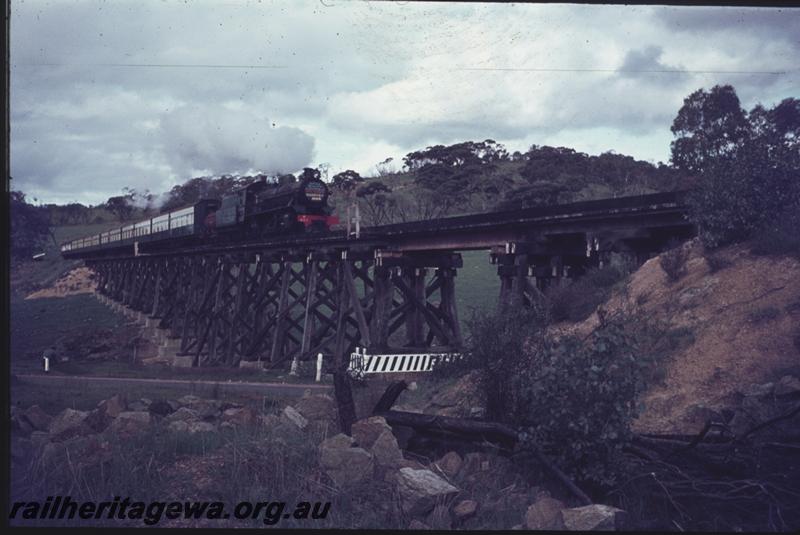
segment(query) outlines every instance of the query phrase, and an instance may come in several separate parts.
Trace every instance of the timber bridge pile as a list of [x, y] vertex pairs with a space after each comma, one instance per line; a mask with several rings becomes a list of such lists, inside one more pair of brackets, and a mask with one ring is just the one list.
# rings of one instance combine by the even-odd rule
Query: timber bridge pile
[[489, 250], [501, 281], [500, 302], [530, 302], [538, 291], [608, 262], [610, 253], [623, 254], [639, 264], [663, 250], [669, 243], [694, 236], [696, 230], [686, 217], [685, 192], [672, 192], [371, 227], [356, 236], [341, 232], [291, 234], [235, 243], [206, 243], [189, 247], [165, 247], [131, 241], [129, 248], [64, 252], [64, 257], [81, 259], [98, 274], [98, 293], [147, 317], [165, 331], [183, 365], [271, 366], [290, 360], [310, 360], [318, 353], [333, 355], [340, 364], [355, 347], [365, 347], [372, 353], [446, 353], [460, 350], [462, 342], [455, 297], [455, 278], [462, 263], [460, 250]]

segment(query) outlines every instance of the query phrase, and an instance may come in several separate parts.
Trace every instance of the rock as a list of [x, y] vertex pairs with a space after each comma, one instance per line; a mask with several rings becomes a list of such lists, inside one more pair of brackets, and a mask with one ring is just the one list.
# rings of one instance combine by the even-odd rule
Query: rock
[[48, 431], [54, 440], [64, 440], [75, 436], [90, 435], [92, 431], [85, 421], [89, 414], [87, 411], [82, 411], [66, 408], [53, 419], [48, 427]]
[[423, 522], [417, 519], [412, 519], [408, 527], [409, 530], [431, 530], [432, 528]]
[[338, 486], [343, 487], [363, 481], [372, 477], [374, 470], [374, 463], [373, 456], [367, 451], [362, 448], [352, 447], [353, 442], [351, 438], [343, 434], [339, 434], [324, 441], [320, 445], [320, 465], [326, 473]]
[[560, 514], [563, 509], [565, 509], [565, 505], [560, 501], [546, 496], [538, 497], [536, 502], [529, 506], [525, 515], [525, 524], [528, 529], [535, 530], [563, 530], [564, 528]]
[[774, 385], [774, 394], [777, 396], [788, 396], [800, 393], [800, 379], [789, 375], [785, 375]]
[[98, 409], [102, 410], [106, 414], [115, 419], [119, 414], [127, 409], [127, 404], [124, 396], [118, 394], [98, 403]]
[[621, 529], [624, 518], [625, 512], [621, 510], [607, 505], [599, 504], [594, 504], [586, 506], [562, 510], [561, 515], [564, 529], [572, 531], [611, 531]]
[[338, 418], [335, 400], [331, 396], [323, 394], [304, 395], [293, 407], [304, 417], [310, 421], [324, 421], [333, 423], [337, 423]]
[[166, 416], [171, 413], [175, 411], [167, 401], [159, 400], [149, 404], [148, 411], [153, 414], [160, 416]]
[[168, 427], [171, 431], [192, 434], [213, 432], [217, 429], [215, 425], [209, 422], [198, 420], [176, 420], [169, 423]]
[[229, 408], [222, 412], [222, 421], [225, 423], [231, 424], [235, 426], [247, 426], [252, 425], [255, 421], [255, 415], [251, 409], [246, 407], [239, 408]]
[[410, 459], [405, 459], [405, 458], [398, 462], [397, 469], [406, 467], [416, 469], [429, 469], [429, 467], [420, 462], [416, 460]]
[[185, 395], [178, 399], [177, 402], [180, 406], [186, 406], [191, 405], [202, 400], [198, 396], [190, 395]]
[[125, 411], [120, 413], [112, 422], [110, 429], [113, 433], [124, 436], [131, 436], [145, 431], [149, 426], [151, 422], [151, 414], [146, 411]]
[[435, 504], [443, 502], [457, 494], [460, 490], [442, 478], [431, 471], [426, 469], [417, 470], [410, 468], [401, 468], [398, 472], [396, 477], [397, 487], [401, 497], [403, 509], [408, 513], [414, 515], [425, 514], [431, 510]]
[[148, 410], [149, 404], [150, 403], [146, 403], [144, 399], [136, 400], [129, 403], [126, 409], [133, 412], [143, 412]]
[[453, 509], [453, 515], [457, 521], [462, 521], [473, 516], [477, 512], [478, 504], [475, 500], [461, 500]]
[[282, 411], [281, 416], [282, 420], [286, 422], [291, 424], [297, 428], [304, 430], [308, 425], [308, 420], [293, 407], [288, 406]]
[[264, 415], [257, 415], [257, 422], [261, 425], [269, 429], [273, 429], [279, 425], [281, 421], [280, 417], [274, 414], [268, 414]]
[[448, 478], [452, 478], [457, 475], [464, 463], [460, 455], [454, 451], [450, 451], [440, 459], [434, 463]]
[[377, 465], [381, 467], [397, 467], [404, 460], [402, 452], [399, 447], [396, 439], [391, 431], [384, 431], [375, 441], [369, 451], [373, 456]]
[[106, 413], [103, 409], [97, 408], [90, 412], [85, 421], [85, 422], [94, 432], [101, 432], [108, 428], [111, 423], [113, 422], [114, 418]]
[[48, 429], [53, 418], [37, 405], [33, 405], [21, 413], [20, 416], [28, 422], [35, 431], [44, 431]]
[[436, 504], [426, 518], [425, 523], [435, 530], [447, 530], [452, 529], [452, 521], [447, 506], [440, 504]]
[[392, 428], [389, 426], [384, 418], [380, 416], [375, 416], [360, 420], [352, 424], [351, 433], [357, 445], [366, 449], [370, 449], [379, 436], [385, 431], [391, 432]]
[[28, 436], [35, 430], [31, 424], [21, 415], [17, 414], [11, 418], [11, 428], [21, 435]]
[[41, 448], [43, 446], [50, 441], [50, 436], [47, 432], [43, 431], [35, 431], [31, 433], [29, 439], [33, 447], [37, 449]]
[[111, 459], [112, 454], [109, 442], [101, 439], [99, 435], [94, 434], [86, 436], [74, 436], [62, 442], [49, 442], [44, 445], [41, 457], [43, 465], [48, 468], [62, 467], [68, 463], [67, 459], [78, 468], [90, 467]]
[[765, 397], [771, 395], [773, 392], [774, 384], [770, 382], [771, 383], [760, 384], [752, 384], [745, 388], [741, 390], [742, 394], [749, 397]]
[[165, 421], [169, 422], [182, 421], [186, 422], [191, 421], [196, 421], [200, 419], [198, 413], [192, 409], [182, 405], [179, 409], [165, 417]]
[[222, 403], [218, 400], [204, 399], [198, 398], [187, 404], [183, 404], [184, 407], [190, 409], [196, 413], [199, 419], [210, 421], [217, 419], [220, 415], [222, 411]]
[[462, 469], [465, 474], [473, 474], [482, 470], [483, 461], [486, 459], [485, 455], [479, 452], [472, 452], [465, 455], [463, 459]]

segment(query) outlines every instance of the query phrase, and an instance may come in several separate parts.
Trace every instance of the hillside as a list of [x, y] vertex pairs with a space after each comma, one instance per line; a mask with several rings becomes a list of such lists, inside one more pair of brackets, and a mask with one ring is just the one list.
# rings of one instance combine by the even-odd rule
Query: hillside
[[[631, 276], [624, 291], [615, 295], [601, 307], [610, 312], [622, 309], [639, 309], [645, 317], [665, 322], [673, 332], [683, 332], [684, 341], [663, 364], [662, 380], [649, 388], [643, 398], [645, 410], [635, 423], [637, 432], [688, 434], [697, 433], [709, 417], [723, 420], [726, 409], [736, 408], [755, 385], [778, 382], [786, 375], [800, 376], [800, 260], [789, 257], [755, 256], [745, 244], [726, 247], [709, 255], [697, 239], [683, 245], [687, 254], [685, 275], [671, 283], [661, 265], [661, 256], [650, 259]], [[561, 325], [560, 329], [587, 334], [599, 323], [595, 312], [590, 318], [577, 325]]]

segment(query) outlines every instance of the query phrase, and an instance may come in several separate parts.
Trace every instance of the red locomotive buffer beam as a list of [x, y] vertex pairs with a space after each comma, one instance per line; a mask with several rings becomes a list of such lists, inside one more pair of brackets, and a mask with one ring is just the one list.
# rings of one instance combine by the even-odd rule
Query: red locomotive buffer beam
[[339, 218], [336, 216], [312, 215], [306, 214], [297, 215], [297, 221], [303, 223], [306, 229], [312, 228], [316, 222], [318, 226], [323, 225], [327, 231], [331, 226], [339, 223]]

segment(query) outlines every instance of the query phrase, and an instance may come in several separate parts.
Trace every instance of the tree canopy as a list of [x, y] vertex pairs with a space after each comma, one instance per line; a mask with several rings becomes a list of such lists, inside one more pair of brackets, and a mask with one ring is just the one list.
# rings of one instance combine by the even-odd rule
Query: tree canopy
[[[678, 137], [672, 144], [672, 161], [678, 167], [697, 174], [700, 178], [698, 187], [692, 197], [692, 213], [706, 245], [713, 247], [744, 240], [765, 229], [779, 227], [800, 218], [800, 100], [789, 97], [771, 109], [757, 104], [749, 113], [742, 109], [734, 89], [730, 86], [716, 86], [707, 92], [701, 89], [688, 96], [673, 123], [672, 131]], [[797, 233], [787, 228], [785, 234]]]

